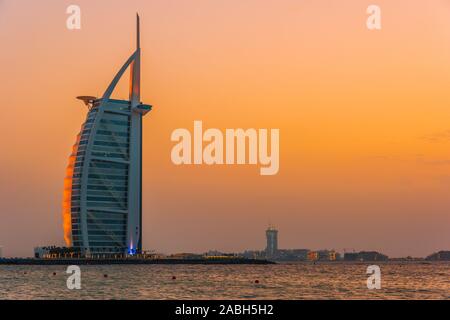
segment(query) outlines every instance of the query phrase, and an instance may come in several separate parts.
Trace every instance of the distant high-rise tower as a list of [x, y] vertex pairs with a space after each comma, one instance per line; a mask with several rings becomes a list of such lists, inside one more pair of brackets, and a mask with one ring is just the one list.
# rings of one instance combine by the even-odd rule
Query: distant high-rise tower
[[267, 243], [266, 250], [266, 254], [268, 257], [272, 257], [276, 255], [278, 251], [278, 230], [274, 229], [271, 225], [266, 231], [266, 237]]
[[[79, 97], [89, 108], [86, 120], [82, 126], [70, 157], [65, 181], [63, 211], [65, 240], [67, 245], [79, 250], [82, 254], [134, 254], [142, 251], [142, 117], [151, 110], [151, 106], [141, 104], [140, 99], [140, 29], [139, 16], [137, 16], [137, 42], [135, 51], [119, 71], [101, 98], [89, 97]], [[120, 79], [129, 67], [131, 71], [129, 100], [113, 100], [111, 96]]]

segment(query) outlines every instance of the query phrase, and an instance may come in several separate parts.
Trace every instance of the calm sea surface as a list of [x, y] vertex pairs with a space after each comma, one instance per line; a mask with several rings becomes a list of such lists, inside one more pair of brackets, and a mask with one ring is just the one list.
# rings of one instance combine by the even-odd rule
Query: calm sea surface
[[0, 266], [0, 299], [450, 299], [450, 263], [386, 263], [380, 264], [382, 276], [382, 288], [378, 290], [368, 290], [366, 284], [367, 278], [366, 269], [369, 264], [358, 264], [341, 263], [318, 264], [296, 263], [261, 266], [255, 265], [230, 265], [226, 266], [191, 265], [101, 266], [81, 266], [81, 290], [68, 290], [66, 284], [67, 279], [66, 268], [62, 266]]

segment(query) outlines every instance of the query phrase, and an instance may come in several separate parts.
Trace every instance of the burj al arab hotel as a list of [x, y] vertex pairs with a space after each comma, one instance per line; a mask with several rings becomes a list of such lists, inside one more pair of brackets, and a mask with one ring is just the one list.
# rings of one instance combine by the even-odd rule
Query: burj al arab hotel
[[[137, 47], [135, 51], [118, 72], [101, 98], [86, 96], [79, 97], [88, 107], [88, 112], [70, 156], [64, 186], [63, 216], [64, 236], [67, 245], [84, 255], [103, 254], [118, 254], [131, 255], [142, 252], [142, 117], [151, 110], [151, 106], [142, 104], [140, 100], [140, 77], [141, 57], [139, 16], [137, 16]], [[129, 100], [113, 100], [111, 96], [116, 86], [128, 68], [131, 70]]]

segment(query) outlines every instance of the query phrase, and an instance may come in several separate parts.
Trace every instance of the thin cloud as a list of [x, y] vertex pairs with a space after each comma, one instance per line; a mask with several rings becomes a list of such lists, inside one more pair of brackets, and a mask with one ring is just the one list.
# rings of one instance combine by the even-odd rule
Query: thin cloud
[[438, 159], [436, 160], [422, 160], [421, 163], [428, 165], [441, 166], [450, 165], [450, 159]]
[[426, 135], [421, 137], [422, 140], [425, 140], [429, 142], [450, 142], [450, 129], [448, 130], [439, 132], [431, 134]]

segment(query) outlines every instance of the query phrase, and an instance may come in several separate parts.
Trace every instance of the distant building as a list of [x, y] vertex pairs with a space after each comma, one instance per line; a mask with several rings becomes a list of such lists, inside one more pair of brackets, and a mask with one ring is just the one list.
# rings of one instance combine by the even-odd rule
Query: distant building
[[207, 256], [222, 256], [226, 254], [222, 252], [217, 250], [210, 250], [204, 255]]
[[365, 251], [359, 252], [358, 257], [358, 259], [361, 261], [386, 261], [389, 259], [388, 256], [375, 251], [365, 252], [367, 251]]
[[273, 227], [269, 227], [266, 231], [266, 241], [267, 239], [266, 253], [267, 257], [275, 257], [278, 253], [278, 230], [274, 229]]
[[307, 257], [308, 257], [308, 261], [317, 261], [319, 258], [319, 253], [316, 251], [309, 251]]
[[[266, 248], [262, 251], [248, 250], [238, 254], [246, 258], [259, 259], [269, 259], [273, 261], [284, 261], [288, 262], [301, 261], [336, 261], [341, 260], [341, 255], [337, 252], [333, 250], [328, 250], [312, 251], [308, 249], [278, 249], [278, 230], [277, 230], [271, 226], [266, 231]], [[221, 252], [211, 251], [205, 255], [217, 255]], [[355, 260], [358, 259], [356, 255]]]
[[440, 251], [436, 253], [434, 253], [432, 254], [427, 257], [426, 256], [426, 260], [433, 261], [450, 261], [450, 251]]
[[38, 247], [34, 248], [34, 257], [38, 259], [64, 258], [77, 258], [81, 257], [81, 251], [76, 248], [70, 247], [43, 246], [45, 247]]
[[386, 261], [389, 259], [388, 256], [375, 251], [362, 251], [358, 253], [345, 253], [344, 256], [344, 260], [347, 261]]
[[34, 249], [34, 257], [38, 259], [40, 259], [51, 258], [51, 254], [50, 249], [49, 247], [37, 247], [35, 248]]
[[318, 260], [323, 261], [334, 261], [339, 260], [340, 255], [336, 252], [333, 250], [322, 250], [317, 252], [318, 254]]
[[240, 254], [240, 255], [246, 258], [255, 259], [265, 259], [266, 257], [266, 252], [264, 251], [247, 250]]
[[341, 254], [338, 252], [333, 251], [335, 256], [335, 260], [337, 261], [342, 259]]
[[277, 252], [276, 260], [283, 261], [306, 261], [309, 250], [307, 249], [278, 249], [278, 254]]
[[293, 249], [289, 251], [291, 251], [293, 256], [297, 258], [298, 260], [305, 261], [307, 260], [308, 254], [310, 250], [308, 249]]
[[344, 253], [344, 261], [357, 261], [358, 259], [358, 253], [353, 253], [355, 252], [350, 253], [346, 253], [348, 252]]

